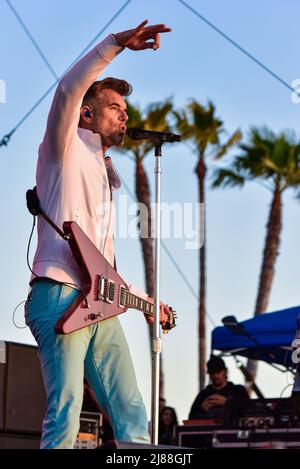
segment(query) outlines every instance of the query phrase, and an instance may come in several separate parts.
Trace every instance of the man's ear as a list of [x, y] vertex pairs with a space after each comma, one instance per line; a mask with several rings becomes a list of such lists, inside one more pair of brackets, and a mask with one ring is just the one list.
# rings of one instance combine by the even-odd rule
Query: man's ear
[[93, 121], [93, 113], [89, 107], [85, 105], [81, 107], [80, 111], [81, 119], [84, 123], [89, 124], [91, 124]]

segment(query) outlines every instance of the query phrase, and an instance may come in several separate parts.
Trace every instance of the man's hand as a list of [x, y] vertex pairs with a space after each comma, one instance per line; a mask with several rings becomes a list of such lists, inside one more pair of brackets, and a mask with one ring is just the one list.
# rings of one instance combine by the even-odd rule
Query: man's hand
[[116, 40], [122, 47], [126, 47], [132, 50], [142, 50], [151, 48], [155, 50], [160, 47], [160, 33], [170, 32], [172, 29], [163, 24], [159, 24], [145, 27], [149, 20], [145, 20], [138, 26], [134, 29], [129, 30], [114, 34]]
[[210, 403], [213, 405], [211, 406], [223, 406], [225, 403], [227, 399], [227, 398], [219, 394], [215, 394], [213, 395], [212, 395], [208, 398]]
[[[172, 320], [173, 315], [168, 306], [161, 301], [160, 304], [160, 324], [165, 325], [168, 321]], [[148, 324], [153, 324], [154, 320], [154, 316], [151, 316], [146, 314], [144, 315]], [[154, 298], [150, 297], [149, 296], [146, 300], [154, 305]]]
[[202, 402], [201, 406], [202, 410], [204, 410], [206, 412], [210, 410], [213, 405], [210, 401], [210, 398], [209, 397], [207, 398]]
[[203, 401], [201, 405], [202, 409], [206, 412], [210, 410], [211, 408], [216, 407], [220, 407], [224, 405], [227, 399], [223, 396], [218, 394], [215, 394], [210, 396]]

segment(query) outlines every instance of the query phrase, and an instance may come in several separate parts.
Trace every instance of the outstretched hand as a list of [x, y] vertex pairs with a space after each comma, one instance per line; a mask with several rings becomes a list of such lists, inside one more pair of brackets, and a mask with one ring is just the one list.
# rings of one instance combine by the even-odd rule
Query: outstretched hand
[[151, 48], [155, 50], [160, 47], [160, 33], [170, 32], [172, 29], [163, 24], [159, 24], [151, 26], [146, 26], [149, 20], [145, 20], [139, 25], [136, 28], [118, 33], [114, 34], [114, 36], [117, 41], [122, 47], [126, 47], [132, 50], [142, 50]]

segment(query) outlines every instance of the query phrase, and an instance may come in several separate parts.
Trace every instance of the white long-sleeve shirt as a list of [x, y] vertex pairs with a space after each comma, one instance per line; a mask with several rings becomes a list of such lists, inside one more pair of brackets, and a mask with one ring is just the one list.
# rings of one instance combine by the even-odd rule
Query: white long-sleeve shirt
[[[37, 192], [43, 210], [61, 229], [64, 221], [75, 221], [110, 263], [114, 264], [114, 249], [113, 234], [115, 223], [115, 212], [105, 165], [100, 135], [78, 127], [82, 102], [85, 93], [106, 67], [123, 48], [119, 46], [111, 34], [80, 60], [60, 81], [49, 113], [45, 135], [40, 147], [36, 174]], [[38, 243], [33, 264], [33, 272], [40, 277], [46, 277], [61, 282], [68, 282], [81, 286], [79, 270], [67, 242], [61, 238], [49, 224], [39, 217], [38, 224]], [[141, 293], [132, 286], [131, 291], [137, 294]]]

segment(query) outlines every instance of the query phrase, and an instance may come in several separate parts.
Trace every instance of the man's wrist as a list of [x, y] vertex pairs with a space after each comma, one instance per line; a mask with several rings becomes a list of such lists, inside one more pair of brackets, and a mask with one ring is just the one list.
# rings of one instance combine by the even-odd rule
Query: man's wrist
[[116, 35], [117, 34], [112, 33], [112, 37], [113, 37], [118, 46], [122, 47], [124, 50], [125, 47], [121, 44], [120, 43], [117, 38]]

